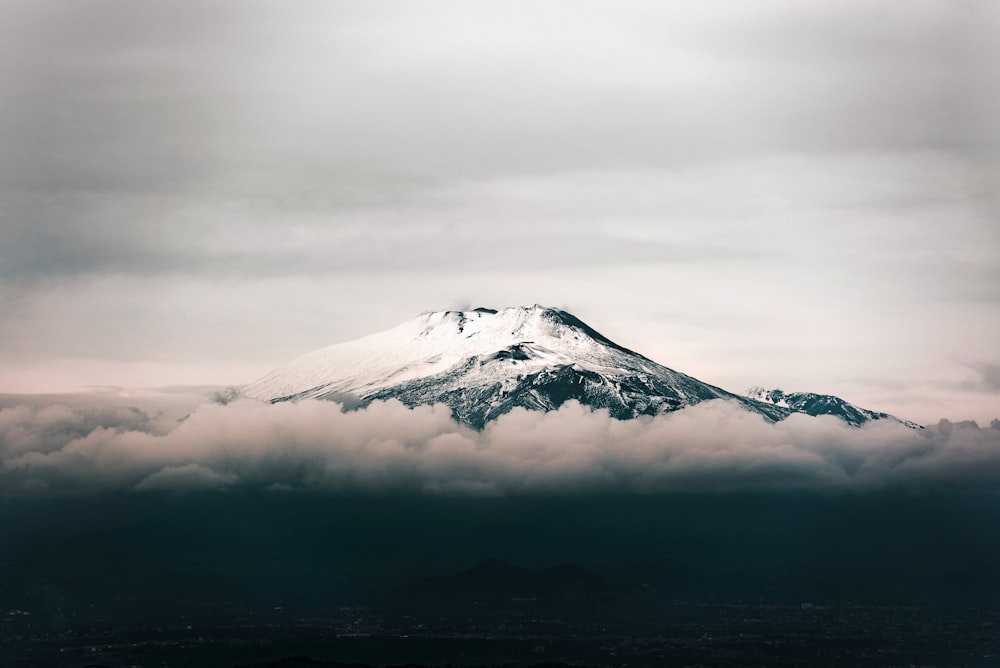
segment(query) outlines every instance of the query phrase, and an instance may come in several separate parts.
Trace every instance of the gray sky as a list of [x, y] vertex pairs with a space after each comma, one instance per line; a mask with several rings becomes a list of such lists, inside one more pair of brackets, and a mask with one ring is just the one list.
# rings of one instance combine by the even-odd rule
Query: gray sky
[[0, 2], [0, 392], [54, 392], [90, 385], [243, 384], [303, 351], [378, 331], [428, 309], [542, 303], [567, 308], [613, 339], [667, 365], [737, 392], [752, 384], [838, 394], [856, 403], [924, 422], [1000, 416], [1000, 113], [1000, 6], [992, 2], [396, 2]]

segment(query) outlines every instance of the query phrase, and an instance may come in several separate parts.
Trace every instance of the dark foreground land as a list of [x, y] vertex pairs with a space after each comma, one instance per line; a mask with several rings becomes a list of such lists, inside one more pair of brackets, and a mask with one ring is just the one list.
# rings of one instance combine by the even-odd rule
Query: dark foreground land
[[347, 609], [327, 618], [272, 619], [266, 622], [249, 615], [232, 619], [229, 624], [169, 626], [78, 625], [59, 632], [35, 634], [27, 627], [5, 629], [5, 666], [313, 666], [318, 665], [537, 666], [871, 666], [1000, 666], [1000, 615], [980, 610], [931, 611], [912, 608], [853, 605], [812, 607], [756, 604], [674, 604], [670, 618], [656, 623], [600, 624], [504, 615], [462, 620], [407, 618], [390, 618], [367, 610]]
[[137, 495], [92, 499], [0, 501], [0, 666], [176, 666], [443, 665], [464, 666], [1000, 666], [1000, 498], [981, 492], [970, 494], [831, 497], [812, 495], [686, 495], [512, 499], [374, 498], [232, 493], [178, 497]]

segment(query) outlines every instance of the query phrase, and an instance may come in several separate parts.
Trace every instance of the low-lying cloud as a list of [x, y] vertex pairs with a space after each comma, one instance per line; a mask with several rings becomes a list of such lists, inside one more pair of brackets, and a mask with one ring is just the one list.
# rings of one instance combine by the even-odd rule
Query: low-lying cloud
[[136, 408], [21, 404], [0, 409], [0, 495], [66, 495], [120, 491], [262, 490], [475, 495], [768, 490], [874, 491], [890, 488], [917, 489], [966, 488], [1000, 483], [1000, 420], [984, 428], [973, 422], [942, 422], [918, 431], [884, 420], [853, 429], [835, 418], [795, 415], [774, 425], [726, 400], [710, 401], [666, 415], [620, 421], [571, 401], [549, 414], [516, 409], [477, 432], [456, 423], [445, 406], [407, 407], [396, 401], [377, 402], [359, 410], [344, 410], [341, 404], [325, 401], [271, 404], [242, 399], [227, 403], [205, 403], [181, 421], [168, 423]]

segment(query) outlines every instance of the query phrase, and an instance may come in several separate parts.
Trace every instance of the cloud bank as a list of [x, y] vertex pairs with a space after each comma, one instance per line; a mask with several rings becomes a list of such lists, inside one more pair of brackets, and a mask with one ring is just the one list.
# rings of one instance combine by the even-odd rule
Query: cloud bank
[[261, 490], [474, 495], [780, 490], [863, 492], [890, 488], [913, 489], [967, 488], [1000, 483], [1000, 420], [983, 429], [973, 422], [942, 422], [918, 431], [885, 421], [852, 429], [835, 418], [796, 415], [773, 425], [727, 401], [710, 401], [667, 415], [620, 421], [571, 401], [550, 414], [516, 409], [477, 432], [456, 423], [445, 406], [406, 407], [397, 401], [377, 402], [363, 409], [345, 411], [339, 403], [321, 401], [269, 404], [242, 399], [226, 404], [206, 403], [179, 422], [167, 423], [135, 408], [21, 404], [0, 409], [0, 493], [7, 496], [66, 495], [128, 491]]

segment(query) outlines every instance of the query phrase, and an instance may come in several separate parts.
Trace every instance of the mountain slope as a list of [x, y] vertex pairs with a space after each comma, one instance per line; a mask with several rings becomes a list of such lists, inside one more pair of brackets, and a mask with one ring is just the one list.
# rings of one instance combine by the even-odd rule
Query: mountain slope
[[748, 389], [744, 395], [759, 402], [786, 408], [792, 411], [807, 414], [812, 416], [831, 415], [838, 417], [853, 426], [859, 426], [871, 420], [888, 419], [899, 421], [911, 428], [922, 428], [918, 424], [898, 419], [886, 413], [864, 409], [835, 396], [804, 392], [785, 392], [779, 389], [767, 390], [759, 386]]
[[458, 574], [443, 577], [423, 578], [387, 594], [390, 605], [401, 610], [414, 610], [435, 615], [473, 617], [515, 613], [532, 617], [541, 614], [576, 620], [599, 618], [605, 615], [618, 616], [636, 614], [637, 608], [645, 602], [639, 589], [611, 581], [576, 564], [564, 563], [537, 571], [525, 569], [494, 559], [487, 559]]
[[[546, 411], [555, 409], [571, 398], [594, 408], [606, 408], [614, 418], [625, 419], [668, 412], [711, 399], [729, 399], [774, 422], [800, 410], [756, 397], [737, 395], [666, 367], [614, 343], [566, 311], [537, 305], [499, 310], [485, 309], [425, 313], [390, 330], [313, 351], [288, 363], [243, 389], [246, 396], [274, 402], [310, 398], [330, 398], [364, 405], [375, 400], [396, 399], [409, 406], [443, 402], [451, 408], [456, 419], [477, 429], [515, 407]], [[870, 413], [877, 420], [885, 414]]]
[[563, 598], [570, 594], [609, 594], [623, 591], [626, 589], [576, 564], [562, 563], [537, 571], [521, 568], [497, 559], [486, 559], [457, 574], [442, 577], [426, 578], [417, 583], [417, 588], [423, 592], [440, 596], [463, 597], [473, 599], [522, 599]]

